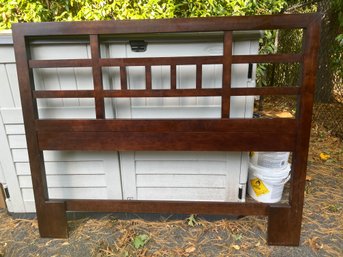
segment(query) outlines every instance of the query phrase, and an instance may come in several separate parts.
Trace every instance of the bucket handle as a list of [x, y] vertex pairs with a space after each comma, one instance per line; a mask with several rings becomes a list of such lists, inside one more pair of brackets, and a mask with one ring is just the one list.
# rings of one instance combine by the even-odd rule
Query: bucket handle
[[290, 179], [291, 178], [291, 174], [289, 171], [289, 174], [285, 179], [281, 181], [282, 184], [286, 184]]

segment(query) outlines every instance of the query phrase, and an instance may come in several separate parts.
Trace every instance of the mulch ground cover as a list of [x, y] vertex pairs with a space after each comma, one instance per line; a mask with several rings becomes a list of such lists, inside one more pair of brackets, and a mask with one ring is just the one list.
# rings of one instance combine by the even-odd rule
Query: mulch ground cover
[[3, 210], [0, 211], [0, 256], [21, 256], [25, 257], [34, 256], [80, 256], [84, 257], [89, 256], [101, 257], [108, 256], [231, 256], [343, 256], [343, 168], [342, 164], [343, 146], [341, 139], [331, 136], [322, 128], [314, 125], [312, 132], [308, 168], [301, 241], [299, 247], [267, 246], [266, 239], [267, 218], [263, 217], [245, 217], [237, 219], [224, 218], [206, 219], [192, 215], [188, 217], [162, 216], [153, 220], [140, 217], [123, 219], [121, 215], [111, 214], [96, 218], [70, 219], [69, 224], [70, 235], [68, 239], [40, 239], [36, 219], [22, 219], [14, 218]]

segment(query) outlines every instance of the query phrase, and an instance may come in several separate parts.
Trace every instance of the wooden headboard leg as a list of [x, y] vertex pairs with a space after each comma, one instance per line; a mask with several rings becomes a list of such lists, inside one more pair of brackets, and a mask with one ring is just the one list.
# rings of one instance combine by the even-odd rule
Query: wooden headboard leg
[[37, 208], [37, 216], [40, 236], [43, 238], [68, 238], [68, 230], [66, 214], [66, 210], [64, 201], [58, 202], [54, 202], [50, 201], [43, 204], [43, 205]]
[[267, 238], [268, 245], [296, 246], [298, 246], [300, 242], [301, 220], [301, 216], [296, 215], [295, 209], [289, 206], [285, 207], [283, 206], [271, 205], [269, 209], [268, 223]]

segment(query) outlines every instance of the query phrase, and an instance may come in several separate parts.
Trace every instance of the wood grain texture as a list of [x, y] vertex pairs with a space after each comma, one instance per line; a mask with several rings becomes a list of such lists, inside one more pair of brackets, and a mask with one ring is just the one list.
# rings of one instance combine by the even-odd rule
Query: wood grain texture
[[49, 202], [45, 202], [41, 208], [37, 212], [37, 216], [39, 223], [39, 232], [41, 237], [49, 238], [53, 237], [54, 238], [68, 238], [68, 231], [66, 214], [65, 201], [51, 201]]
[[199, 119], [187, 120], [183, 119], [167, 120], [158, 119], [152, 120], [143, 120], [139, 119], [135, 120], [122, 119], [108, 120], [77, 120], [77, 122], [74, 120], [36, 120], [36, 130], [39, 132], [233, 132], [270, 133], [290, 134], [295, 135], [297, 123], [295, 119], [290, 119], [276, 118], [274, 119]]
[[101, 57], [100, 54], [100, 45], [98, 35], [90, 35], [90, 45], [91, 49], [92, 65], [93, 82], [94, 88], [95, 101], [96, 117], [98, 119], [104, 119], [105, 115], [104, 98], [102, 93], [103, 89], [102, 74], [102, 70], [99, 64], [99, 61]]
[[269, 207], [268, 204], [258, 203], [236, 203], [214, 202], [200, 202], [178, 201], [153, 201], [143, 200], [139, 201], [133, 200], [105, 200], [101, 201], [87, 200], [66, 200], [66, 209], [70, 211], [86, 211], [109, 212], [126, 212], [149, 213], [172, 213], [191, 214], [195, 213], [199, 214], [220, 215], [267, 215]]
[[322, 17], [319, 13], [317, 14], [311, 14], [275, 15], [248, 16], [224, 17], [198, 18], [188, 18], [156, 20], [119, 21], [115, 21], [115, 27], [113, 21], [82, 22], [71, 22], [55, 23], [51, 22], [30, 24], [20, 23], [13, 24], [13, 28], [18, 35], [34, 36], [67, 35], [105, 34], [155, 33], [193, 32], [223, 31], [228, 30], [255, 30], [278, 29], [305, 28], [317, 17]]
[[[44, 150], [80, 150], [133, 151], [233, 151], [293, 151], [295, 148], [295, 136], [290, 134], [282, 135], [276, 131], [275, 133], [235, 132], [222, 133], [214, 132], [120, 132], [39, 132], [37, 136], [39, 141], [39, 149]], [[276, 146], [275, 141], [279, 142]], [[270, 141], [272, 137], [274, 141]]]
[[224, 39], [223, 45], [224, 43], [223, 56], [223, 78], [222, 87], [225, 91], [222, 96], [222, 101], [221, 105], [222, 111], [221, 117], [224, 118], [228, 118], [230, 114], [231, 91], [232, 69], [232, 46], [233, 48], [232, 41], [232, 31], [226, 31], [224, 34]]
[[[153, 212], [252, 215], [267, 215], [269, 219], [268, 228], [268, 243], [276, 245], [299, 245], [300, 236], [308, 151], [319, 40], [321, 14], [306, 14], [302, 15], [280, 15], [179, 19], [127, 21], [113, 21], [13, 24], [13, 33], [21, 98], [23, 110], [37, 214], [41, 237], [67, 237], [66, 211]], [[134, 151], [138, 150], [185, 151], [293, 151], [290, 205], [206, 202], [135, 201], [73, 200], [64, 199], [54, 202], [49, 200], [42, 150], [99, 150]], [[122, 58], [100, 58], [100, 36], [142, 33], [178, 33], [181, 37], [183, 32], [211, 32], [223, 31], [223, 55], [211, 56]], [[184, 97], [218, 96], [222, 98], [221, 111], [221, 119], [171, 120], [105, 120], [104, 97]], [[300, 54], [289, 53], [266, 55], [232, 55], [232, 32], [248, 30], [289, 29], [304, 29], [303, 48]], [[231, 65], [237, 63], [295, 63], [299, 63], [302, 68], [300, 88], [289, 85], [282, 87], [248, 88], [231, 88]], [[298, 109], [296, 119], [272, 119], [268, 120], [240, 119], [229, 119], [231, 96], [249, 96], [250, 95], [296, 95], [298, 99]], [[89, 35], [89, 43], [91, 50], [91, 59], [43, 60], [32, 60], [30, 56], [30, 40], [38, 36], [58, 36], [72, 38], [79, 35]], [[52, 68], [54, 67], [92, 67], [94, 90], [80, 90], [34, 91], [33, 68]], [[36, 98], [73, 98], [81, 98], [90, 97], [95, 99], [96, 120], [40, 120], [38, 116]], [[202, 82], [202, 67], [207, 64], [223, 64], [222, 88], [206, 89]], [[151, 66], [165, 65], [170, 67], [170, 89], [152, 90]], [[195, 89], [177, 89], [178, 65], [194, 65], [196, 69], [196, 77]], [[102, 67], [120, 66], [120, 90], [104, 90], [102, 86]], [[126, 68], [130, 66], [145, 66], [145, 90], [129, 90]]]

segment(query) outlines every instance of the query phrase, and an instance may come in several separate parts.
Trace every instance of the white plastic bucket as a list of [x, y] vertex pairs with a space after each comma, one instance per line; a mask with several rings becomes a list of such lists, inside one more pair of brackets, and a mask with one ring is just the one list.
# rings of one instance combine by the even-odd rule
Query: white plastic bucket
[[287, 167], [280, 169], [274, 169], [262, 168], [254, 165], [250, 163], [249, 166], [248, 191], [248, 194], [254, 199], [260, 202], [269, 203], [275, 203], [280, 201], [282, 197], [284, 186], [290, 178], [290, 166], [287, 162]]
[[256, 166], [267, 167], [265, 168], [275, 169], [279, 169], [286, 168], [288, 164], [289, 154], [291, 153], [287, 152], [252, 152], [250, 162]]

